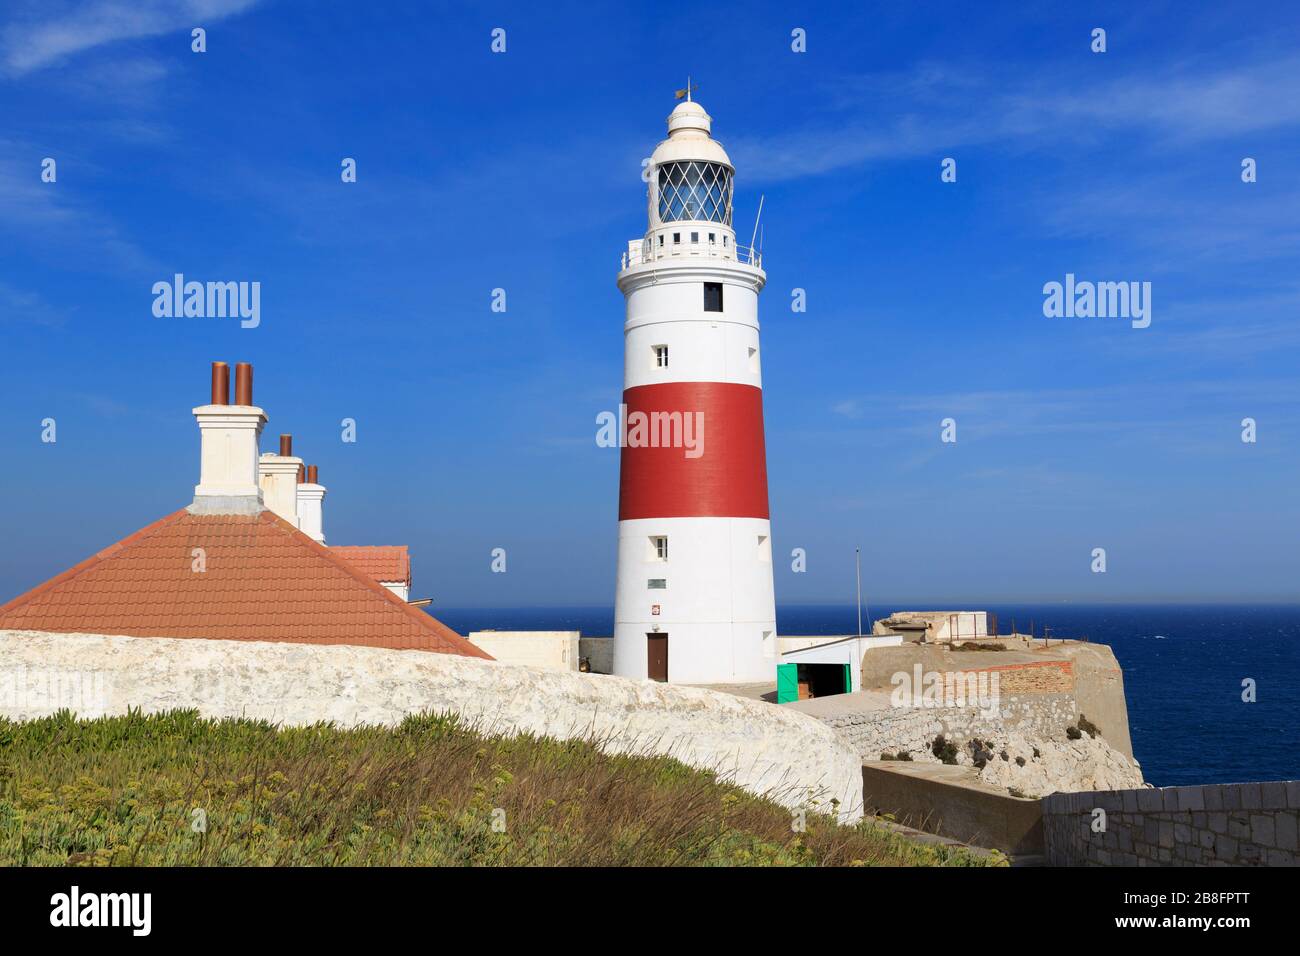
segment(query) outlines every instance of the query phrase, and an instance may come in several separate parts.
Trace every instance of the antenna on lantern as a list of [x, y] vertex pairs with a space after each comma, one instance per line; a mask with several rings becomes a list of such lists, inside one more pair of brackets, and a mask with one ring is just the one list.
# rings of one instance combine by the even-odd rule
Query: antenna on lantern
[[751, 255], [753, 254], [758, 237], [759, 227], [761, 220], [761, 214], [765, 198], [765, 194], [760, 195], [760, 201], [756, 218], [755, 226], [751, 240]]

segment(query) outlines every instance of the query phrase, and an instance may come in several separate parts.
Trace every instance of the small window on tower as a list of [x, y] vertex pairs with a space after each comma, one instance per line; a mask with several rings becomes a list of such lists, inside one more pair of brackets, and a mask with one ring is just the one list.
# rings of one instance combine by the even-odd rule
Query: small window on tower
[[757, 541], [758, 561], [767, 563], [771, 563], [771, 549], [770, 538], [766, 535], [757, 535]]
[[703, 284], [704, 292], [704, 311], [715, 312], [723, 312], [723, 287], [721, 283], [706, 283]]
[[668, 345], [653, 345], [654, 367], [661, 368], [668, 368]]
[[727, 235], [724, 234], [723, 239], [723, 244], [724, 248], [728, 247], [728, 239]]
[[662, 248], [664, 244], [664, 237], [662, 233], [658, 237], [658, 245]]
[[699, 241], [699, 232], [692, 232], [691, 235], [691, 240], [690, 240], [692, 244], [697, 244]]
[[668, 540], [667, 536], [651, 536], [649, 540], [650, 542], [650, 560], [660, 562], [666, 562], [668, 559]]
[[751, 373], [755, 373], [759, 372], [759, 362], [758, 349], [754, 347], [749, 347], [748, 351], [749, 369]]
[[713, 246], [716, 242], [716, 237], [715, 233], [708, 233], [708, 243]]
[[680, 244], [681, 240], [681, 233], [673, 233], [673, 244]]

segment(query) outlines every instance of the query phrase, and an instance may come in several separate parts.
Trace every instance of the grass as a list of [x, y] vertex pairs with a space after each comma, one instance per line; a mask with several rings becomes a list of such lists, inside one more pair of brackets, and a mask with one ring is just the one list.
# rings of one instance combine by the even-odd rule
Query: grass
[[24, 723], [0, 720], [0, 865], [634, 865], [982, 865], [988, 861], [960, 850], [917, 843], [870, 821], [849, 828], [810, 813], [804, 832], [794, 832], [790, 811], [668, 758], [606, 755], [589, 742], [480, 736], [448, 716], [409, 717], [399, 728], [275, 727], [259, 720], [205, 720], [190, 710], [79, 721], [70, 712]]

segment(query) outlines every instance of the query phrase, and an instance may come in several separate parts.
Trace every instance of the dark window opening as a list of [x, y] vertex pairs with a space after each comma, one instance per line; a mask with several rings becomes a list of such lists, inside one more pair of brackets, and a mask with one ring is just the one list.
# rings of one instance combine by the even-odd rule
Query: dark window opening
[[713, 312], [723, 312], [723, 288], [722, 283], [704, 283], [704, 311]]
[[842, 664], [798, 664], [799, 699], [808, 697], [822, 697], [849, 693], [846, 685], [847, 667]]

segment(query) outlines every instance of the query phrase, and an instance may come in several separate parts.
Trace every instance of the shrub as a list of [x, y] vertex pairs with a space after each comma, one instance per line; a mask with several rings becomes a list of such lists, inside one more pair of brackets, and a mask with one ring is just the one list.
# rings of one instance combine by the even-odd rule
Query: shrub
[[972, 759], [974, 766], [978, 769], [983, 769], [992, 758], [993, 754], [990, 743], [974, 738], [968, 743], [972, 754]]
[[957, 764], [957, 747], [953, 743], [949, 741], [942, 735], [938, 735], [933, 741], [931, 745], [931, 753], [942, 762], [946, 764]]

